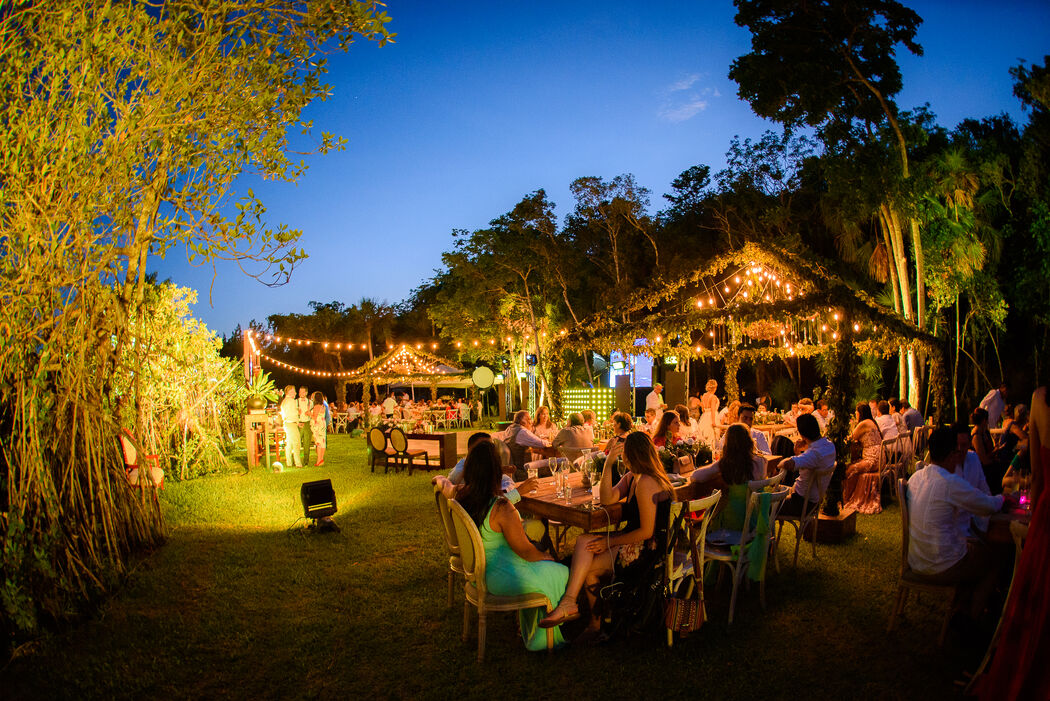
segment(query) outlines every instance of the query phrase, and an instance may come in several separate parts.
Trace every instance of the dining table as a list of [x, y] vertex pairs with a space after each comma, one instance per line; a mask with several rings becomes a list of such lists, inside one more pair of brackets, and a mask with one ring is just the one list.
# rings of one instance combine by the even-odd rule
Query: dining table
[[1006, 500], [1002, 510], [990, 517], [988, 530], [985, 537], [989, 543], [1000, 545], [1013, 545], [1013, 538], [1010, 531], [1010, 524], [1015, 521], [1026, 525], [1030, 523], [1032, 511], [1012, 500]]

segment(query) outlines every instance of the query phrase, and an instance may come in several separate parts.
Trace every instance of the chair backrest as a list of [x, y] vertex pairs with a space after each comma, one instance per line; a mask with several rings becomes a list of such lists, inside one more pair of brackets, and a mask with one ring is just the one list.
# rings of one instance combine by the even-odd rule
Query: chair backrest
[[395, 427], [390, 430], [389, 439], [391, 447], [398, 453], [404, 453], [408, 447], [408, 441], [404, 431], [400, 428]]
[[460, 555], [463, 565], [465, 578], [476, 587], [480, 598], [484, 598], [486, 591], [485, 577], [486, 567], [485, 553], [479, 530], [465, 509], [455, 500], [449, 500], [448, 503], [460, 549]]
[[[740, 552], [744, 554], [747, 545], [757, 536], [757, 515], [761, 505], [760, 501], [764, 492], [759, 490], [750, 493], [747, 503], [743, 528], [741, 532]], [[771, 496], [769, 519], [770, 526], [769, 537], [775, 532], [774, 523], [781, 507], [791, 490], [787, 487], [778, 484]], [[752, 518], [753, 513], [756, 517]]]
[[126, 428], [122, 428], [119, 434], [119, 441], [125, 466], [129, 470], [138, 465], [137, 452], [135, 441], [132, 434]]
[[786, 476], [786, 470], [782, 468], [772, 477], [761, 480], [753, 480], [748, 482], [748, 487], [751, 493], [764, 491], [768, 487], [775, 487], [781, 485]]
[[[675, 535], [670, 532], [679, 513], [684, 510], [688, 513], [703, 512], [700, 520], [689, 521], [683, 520], [678, 535], [688, 534], [691, 544], [695, 543], [697, 560], [693, 562], [694, 570], [694, 575], [699, 581], [702, 577], [702, 573], [696, 569], [701, 567], [704, 560], [707, 530], [721, 496], [721, 491], [715, 489], [708, 497], [682, 502], [672, 502], [669, 513], [669, 528], [668, 537], [671, 538]], [[665, 559], [665, 576], [668, 580], [673, 576], [674, 562], [674, 551], [668, 553]], [[700, 592], [700, 599], [704, 598], [701, 587]]]
[[368, 433], [368, 441], [371, 448], [375, 451], [383, 452], [386, 448], [387, 442], [386, 434], [378, 427], [372, 427]]
[[908, 554], [910, 538], [909, 507], [907, 499], [908, 493], [907, 479], [899, 478], [897, 481], [897, 496], [900, 507], [902, 531], [902, 541], [901, 572], [902, 574], [908, 570]]
[[450, 555], [460, 556], [460, 551], [454, 523], [451, 514], [448, 500], [440, 486], [435, 485], [434, 490], [436, 506], [439, 516], [446, 545], [448, 548]]
[[505, 468], [512, 465], [512, 458], [510, 448], [502, 439], [493, 437], [492, 442], [496, 448], [501, 460], [501, 466]]
[[927, 445], [927, 433], [925, 424], [914, 428], [912, 432], [912, 448], [914, 457], [921, 459], [925, 457]]

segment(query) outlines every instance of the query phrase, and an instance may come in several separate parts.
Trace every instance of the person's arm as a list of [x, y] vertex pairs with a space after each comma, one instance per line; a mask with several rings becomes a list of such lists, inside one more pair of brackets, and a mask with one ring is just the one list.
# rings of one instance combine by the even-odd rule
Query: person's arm
[[718, 461], [709, 465], [695, 469], [689, 476], [690, 483], [701, 483], [708, 482], [715, 479], [721, 475]]
[[624, 475], [617, 484], [613, 484], [615, 468], [618, 457], [622, 456], [623, 450], [623, 443], [616, 443], [608, 453], [603, 468], [599, 487], [600, 503], [604, 505], [614, 504], [628, 494], [631, 474]]
[[554, 561], [551, 555], [542, 552], [527, 538], [519, 515], [514, 506], [504, 498], [500, 498], [490, 513], [489, 522], [493, 531], [502, 533], [509, 546], [514, 552], [528, 562], [546, 561]]
[[436, 475], [432, 480], [432, 484], [440, 486], [445, 497], [449, 499], [455, 499], [458, 494], [459, 486], [452, 483], [449, 479], [442, 475]]
[[521, 428], [515, 436], [515, 440], [517, 444], [525, 447], [538, 448], [543, 448], [550, 447], [550, 443], [541, 439], [528, 429]]
[[[768, 441], [764, 432], [758, 431], [757, 435], [753, 435], [753, 438], [756, 445], [756, 449], [760, 452], [766, 454], [771, 454], [771, 450]], [[724, 435], [722, 441], [724, 442]]]
[[988, 516], [1001, 510], [1004, 499], [1002, 495], [983, 494], [980, 490], [957, 476], [950, 480], [948, 492], [948, 500], [954, 505], [972, 514], [979, 516]]

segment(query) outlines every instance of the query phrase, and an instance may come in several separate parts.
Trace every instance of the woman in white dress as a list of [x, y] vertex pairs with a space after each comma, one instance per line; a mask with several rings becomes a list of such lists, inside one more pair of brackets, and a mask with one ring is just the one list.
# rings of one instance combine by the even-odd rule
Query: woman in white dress
[[706, 391], [701, 398], [701, 405], [702, 413], [699, 421], [698, 436], [706, 443], [711, 446], [715, 446], [716, 434], [715, 427], [716, 417], [718, 412], [720, 401], [715, 394], [718, 386], [717, 382], [712, 379], [707, 382], [705, 387]]

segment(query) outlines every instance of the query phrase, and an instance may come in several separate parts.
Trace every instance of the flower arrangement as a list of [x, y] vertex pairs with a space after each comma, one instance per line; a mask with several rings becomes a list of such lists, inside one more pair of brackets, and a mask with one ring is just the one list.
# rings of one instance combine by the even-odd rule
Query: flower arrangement
[[679, 471], [675, 467], [675, 463], [684, 457], [691, 457], [694, 466], [704, 465], [711, 462], [713, 454], [712, 449], [705, 441], [689, 437], [667, 444], [658, 450], [658, 455], [668, 473]]
[[771, 424], [778, 424], [783, 422], [783, 416], [778, 412], [760, 412], [755, 415], [754, 424], [762, 425]]

